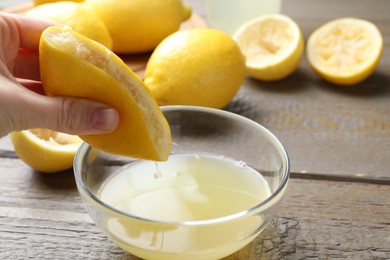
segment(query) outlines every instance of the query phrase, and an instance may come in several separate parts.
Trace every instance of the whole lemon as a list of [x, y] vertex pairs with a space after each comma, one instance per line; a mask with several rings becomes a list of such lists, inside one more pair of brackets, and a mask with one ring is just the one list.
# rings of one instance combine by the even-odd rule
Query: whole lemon
[[210, 29], [189, 29], [176, 32], [165, 39], [160, 43], [152, 54], [147, 64], [145, 74], [145, 83], [160, 105], [188, 105], [203, 106], [217, 108], [223, 108], [232, 100], [243, 81], [245, 77], [245, 59], [238, 46], [229, 35], [221, 31]]
[[26, 15], [37, 18], [49, 20], [56, 22], [60, 24], [69, 26], [76, 31], [104, 45], [108, 48], [112, 49], [112, 40], [110, 35], [105, 25], [96, 14], [95, 14], [90, 10], [76, 2], [65, 1], [63, 2], [50, 3], [37, 6], [27, 12]]
[[191, 13], [190, 8], [183, 4], [181, 0], [124, 0], [86, 0], [84, 4], [99, 16], [106, 25], [110, 33], [113, 40], [113, 51], [120, 53], [139, 53], [153, 50], [165, 37], [178, 30], [180, 25], [184, 20], [188, 19]]

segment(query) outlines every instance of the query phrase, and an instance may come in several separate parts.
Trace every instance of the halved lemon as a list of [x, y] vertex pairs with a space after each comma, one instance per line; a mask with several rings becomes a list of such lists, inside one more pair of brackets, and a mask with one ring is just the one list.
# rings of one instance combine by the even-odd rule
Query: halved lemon
[[302, 34], [300, 28], [292, 19], [287, 16], [279, 14], [271, 14], [258, 17], [244, 24], [234, 33], [233, 38], [238, 44], [246, 59], [246, 66], [248, 75], [260, 80], [267, 81], [273, 81], [282, 79], [288, 76], [296, 70], [302, 57], [304, 50], [304, 43]]
[[42, 34], [40, 44], [40, 60], [41, 80], [46, 94], [54, 96], [65, 96], [85, 98], [97, 101], [113, 107], [118, 111], [120, 118], [119, 126], [112, 133], [95, 135], [80, 135], [82, 139], [98, 149], [111, 153], [132, 157], [159, 161], [167, 159], [171, 148], [171, 135], [169, 126], [157, 103], [139, 77], [117, 56], [107, 48], [69, 28], [53, 26], [46, 29]]
[[342, 85], [350, 85], [358, 83], [362, 81], [372, 74], [380, 58], [383, 48], [383, 38], [378, 28], [372, 23], [365, 20], [353, 18], [342, 18], [330, 21], [317, 29], [310, 35], [307, 45], [307, 57], [309, 62], [318, 75], [324, 79], [335, 84]]
[[12, 132], [10, 136], [16, 153], [20, 159], [34, 169], [41, 172], [50, 173], [56, 172], [68, 169], [72, 167], [75, 154], [82, 141], [78, 136], [53, 131], [45, 129], [33, 129], [15, 132]]

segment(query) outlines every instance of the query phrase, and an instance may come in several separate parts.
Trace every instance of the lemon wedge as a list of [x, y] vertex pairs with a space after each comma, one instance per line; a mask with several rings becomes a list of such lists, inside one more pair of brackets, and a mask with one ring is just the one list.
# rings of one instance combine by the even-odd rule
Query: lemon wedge
[[160, 161], [167, 160], [171, 147], [171, 135], [169, 126], [157, 103], [140, 78], [117, 56], [107, 48], [67, 27], [51, 26], [42, 33], [39, 50], [41, 81], [46, 94], [53, 96], [66, 96], [84, 98], [97, 101], [113, 107], [118, 111], [120, 118], [119, 126], [112, 133], [93, 135], [80, 135], [80, 138], [96, 148], [110, 153], [137, 158]]
[[294, 72], [298, 66], [304, 51], [304, 43], [302, 34], [300, 28], [292, 19], [287, 16], [279, 14], [269, 14], [254, 19], [244, 24], [234, 33], [233, 38], [238, 44], [246, 59], [246, 65], [247, 73], [254, 78], [265, 81], [273, 81], [282, 79], [288, 76]]
[[333, 20], [316, 29], [309, 37], [307, 45], [307, 57], [309, 62], [318, 75], [324, 79], [335, 84], [342, 85], [350, 85], [359, 83], [371, 75], [379, 61], [383, 48], [383, 38], [378, 28], [372, 23], [365, 20], [353, 18], [343, 18]]

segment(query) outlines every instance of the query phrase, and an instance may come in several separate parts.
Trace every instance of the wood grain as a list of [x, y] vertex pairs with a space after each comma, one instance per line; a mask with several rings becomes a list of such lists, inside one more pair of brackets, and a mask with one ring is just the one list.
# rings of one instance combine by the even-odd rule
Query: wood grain
[[[388, 217], [390, 213], [390, 186], [356, 183], [292, 179], [290, 183], [286, 196], [274, 221], [254, 242], [225, 260], [283, 259], [329, 259], [333, 258], [356, 259], [385, 259], [390, 257], [390, 222]], [[81, 202], [73, 178], [73, 173], [69, 171], [54, 175], [41, 174], [33, 171], [17, 159], [0, 159], [0, 238], [0, 259], [123, 259], [138, 259], [126, 253], [109, 241], [101, 231], [92, 223]]]

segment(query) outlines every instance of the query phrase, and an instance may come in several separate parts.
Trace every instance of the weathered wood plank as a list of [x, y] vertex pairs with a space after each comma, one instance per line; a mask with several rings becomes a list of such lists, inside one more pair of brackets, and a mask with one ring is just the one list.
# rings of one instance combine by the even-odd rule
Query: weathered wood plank
[[[227, 109], [231, 111], [245, 116], [264, 125], [278, 136], [290, 155], [292, 171], [302, 173], [308, 172], [345, 175], [352, 174], [360, 174], [380, 178], [389, 178], [390, 136], [390, 88], [385, 84], [381, 86], [382, 90], [377, 95], [367, 94], [360, 97], [354, 97], [353, 88], [350, 88], [351, 94], [342, 94], [334, 90], [334, 86], [321, 87], [316, 83], [310, 82], [308, 78], [301, 80], [302, 74], [296, 74], [287, 79], [272, 85], [249, 80]], [[301, 84], [308, 84], [300, 89], [294, 88]]]
[[387, 10], [390, 10], [390, 2], [385, 0], [369, 1], [365, 0], [323, 1], [299, 0], [295, 1], [283, 1], [283, 7], [282, 12], [294, 18], [301, 28], [306, 40], [316, 28], [331, 19], [352, 16], [372, 20], [382, 32], [385, 44], [382, 57], [376, 70], [370, 78], [356, 86], [348, 87], [340, 87], [327, 83], [319, 78], [310, 67], [304, 56], [297, 71], [287, 79], [277, 82], [265, 83], [248, 78], [233, 102], [229, 105], [228, 110], [244, 115], [264, 125], [276, 134], [285, 146], [291, 158], [292, 171], [301, 174], [307, 173], [330, 174], [347, 177], [352, 176], [363, 176], [374, 179], [390, 179], [389, 169], [390, 164], [390, 95], [390, 21]]
[[390, 257], [390, 222], [388, 216], [390, 209], [390, 186], [323, 181], [293, 180], [289, 191], [276, 220], [275, 227], [267, 238], [263, 237], [262, 245], [266, 250], [260, 255], [266, 259], [278, 259], [282, 258], [303, 259], [313, 258], [318, 259], [342, 258], [347, 259], [385, 259]]
[[[284, 201], [272, 225], [250, 245], [226, 259], [252, 260], [257, 259], [330, 259], [334, 258], [357, 259], [383, 259], [390, 258], [390, 190], [390, 186], [382, 185], [314, 180], [292, 179]], [[71, 170], [57, 175], [46, 175], [32, 171], [17, 159], [0, 159], [0, 259], [24, 259], [29, 257], [43, 259], [137, 259], [124, 252], [107, 239], [94, 225], [85, 211], [77, 192]]]

